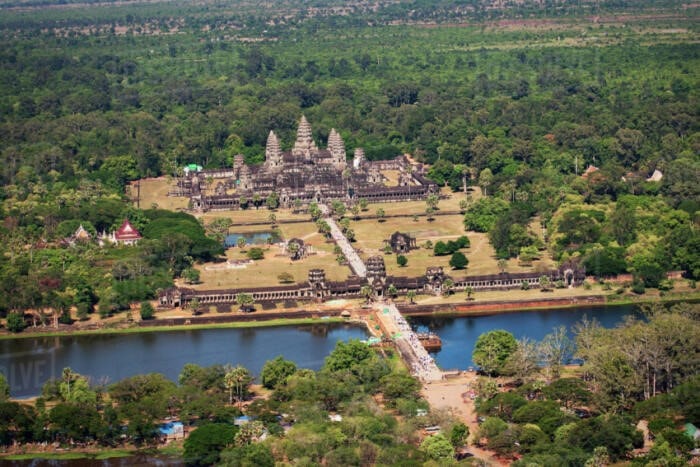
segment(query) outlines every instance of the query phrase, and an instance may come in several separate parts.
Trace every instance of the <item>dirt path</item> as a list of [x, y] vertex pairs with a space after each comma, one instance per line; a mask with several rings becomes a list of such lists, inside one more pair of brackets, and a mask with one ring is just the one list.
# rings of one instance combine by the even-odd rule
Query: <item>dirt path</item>
[[486, 236], [479, 236], [472, 246], [471, 245], [470, 251], [471, 255], [476, 255], [477, 252], [480, 252], [483, 248], [488, 247], [488, 237]]
[[507, 461], [497, 459], [492, 452], [474, 446], [474, 438], [479, 428], [473, 400], [469, 396], [470, 388], [475, 386], [477, 377], [475, 373], [470, 372], [455, 378], [423, 385], [422, 395], [434, 409], [448, 409], [469, 427], [470, 434], [469, 443], [469, 451], [476, 457], [485, 461], [491, 466], [508, 465]]

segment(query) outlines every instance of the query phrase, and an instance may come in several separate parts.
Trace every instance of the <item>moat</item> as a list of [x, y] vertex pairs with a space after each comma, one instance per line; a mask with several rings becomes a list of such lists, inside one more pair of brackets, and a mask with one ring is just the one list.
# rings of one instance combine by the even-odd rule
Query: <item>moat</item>
[[[63, 367], [69, 367], [82, 374], [89, 375], [95, 383], [110, 383], [136, 374], [158, 372], [176, 381], [183, 364], [194, 363], [204, 366], [216, 364], [244, 365], [256, 376], [266, 361], [280, 355], [296, 362], [299, 367], [318, 370], [338, 340], [362, 339], [368, 336], [365, 328], [350, 325], [329, 323], [313, 325], [230, 329], [184, 330], [133, 334], [48, 337], [35, 337], [0, 341], [0, 370], [8, 377], [14, 397], [27, 397], [38, 395], [45, 381], [60, 374]], [[431, 318], [427, 317], [412, 318], [408, 321], [420, 330], [429, 329], [442, 338], [442, 350], [433, 355], [442, 369], [466, 369], [472, 365], [471, 356], [474, 344], [480, 334], [493, 329], [506, 329], [519, 338], [524, 337], [539, 340], [556, 326], [565, 325], [568, 329], [585, 315], [596, 319], [605, 327], [613, 327], [622, 322], [625, 315], [634, 314], [635, 307], [629, 306], [611, 307], [583, 307], [560, 310], [530, 311], [478, 317]]]

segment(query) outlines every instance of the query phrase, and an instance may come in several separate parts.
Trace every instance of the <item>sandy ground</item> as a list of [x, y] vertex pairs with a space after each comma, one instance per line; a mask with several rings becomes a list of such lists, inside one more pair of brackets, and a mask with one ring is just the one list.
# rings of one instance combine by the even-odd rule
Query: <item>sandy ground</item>
[[449, 409], [453, 415], [465, 423], [469, 428], [470, 433], [469, 442], [469, 451], [476, 457], [485, 461], [490, 465], [509, 465], [507, 461], [496, 458], [492, 452], [474, 446], [475, 435], [479, 428], [473, 400], [468, 395], [470, 388], [476, 385], [477, 376], [475, 372], [468, 372], [454, 378], [424, 385], [421, 393], [433, 409]]

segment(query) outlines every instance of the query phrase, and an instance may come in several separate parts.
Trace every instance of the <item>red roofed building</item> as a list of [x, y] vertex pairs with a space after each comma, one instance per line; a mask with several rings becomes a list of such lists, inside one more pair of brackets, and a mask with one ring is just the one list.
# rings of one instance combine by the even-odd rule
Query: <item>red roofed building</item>
[[130, 246], [136, 244], [142, 237], [140, 233], [135, 229], [126, 218], [118, 230], [109, 234], [104, 233], [101, 237], [101, 243], [107, 242]]
[[115, 232], [114, 236], [117, 243], [125, 245], [133, 245], [137, 243], [142, 237], [140, 233], [133, 227], [127, 219], [125, 219], [120, 228]]

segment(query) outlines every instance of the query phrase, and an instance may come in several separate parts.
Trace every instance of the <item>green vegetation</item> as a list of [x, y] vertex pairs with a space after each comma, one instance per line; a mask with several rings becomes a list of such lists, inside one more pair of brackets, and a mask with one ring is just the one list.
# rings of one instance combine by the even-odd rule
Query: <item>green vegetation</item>
[[[418, 396], [419, 384], [399, 366], [358, 341], [342, 343], [328, 356], [322, 369], [316, 372], [297, 368], [282, 359], [271, 360], [266, 366], [266, 380], [273, 388], [267, 396], [251, 401], [250, 375], [244, 367], [184, 365], [176, 384], [159, 374], [139, 375], [127, 378], [105, 387], [86, 385], [88, 379], [66, 368], [59, 380], [47, 382], [35, 407], [12, 402], [0, 402], [0, 443], [43, 441], [66, 443], [70, 440], [94, 448], [132, 443], [142, 447], [155, 446], [158, 438], [156, 427], [166, 416], [180, 419], [190, 433], [184, 444], [183, 458], [188, 465], [206, 465], [243, 459], [254, 460], [255, 465], [273, 465], [284, 458], [288, 461], [354, 465], [363, 457], [371, 463], [394, 464], [406, 459], [419, 461], [444, 454], [437, 445], [420, 451], [412, 444], [413, 435], [425, 421], [426, 416], [416, 417], [417, 409], [427, 409], [426, 404]], [[439, 421], [449, 428], [458, 425], [450, 416], [435, 414], [427, 418], [430, 423]], [[244, 412], [250, 422], [236, 427], [233, 420]], [[373, 402], [380, 394], [387, 408], [383, 409]], [[464, 430], [456, 429], [456, 439], [464, 435]], [[447, 452], [451, 452], [452, 445], [447, 440]], [[274, 372], [274, 384], [269, 377]], [[91, 397], [99, 393], [101, 399]]]
[[[682, 304], [665, 309], [653, 306], [646, 310], [647, 320], [631, 320], [616, 329], [603, 329], [596, 322], [585, 319], [574, 327], [576, 345], [575, 356], [584, 362], [580, 376], [559, 378], [560, 366], [574, 354], [573, 347], [566, 337], [566, 329], [556, 329], [539, 343], [519, 341], [500, 366], [497, 342], [512, 347], [513, 339], [502, 331], [492, 331], [481, 336], [473, 358], [486, 362], [485, 372], [496, 373], [488, 368], [497, 367], [500, 373], [515, 376], [515, 385], [504, 391], [499, 391], [493, 378], [481, 378], [476, 405], [478, 414], [484, 418], [476, 439], [486, 439], [486, 447], [507, 458], [520, 458], [513, 465], [522, 466], [536, 464], [554, 465], [591, 464], [596, 460], [610, 463], [628, 459], [632, 450], [643, 445], [643, 433], [634, 427], [640, 419], [646, 419], [655, 444], [649, 453], [634, 460], [633, 465], [646, 465], [653, 461], [670, 465], [682, 465], [687, 462], [694, 444], [679, 428], [686, 422], [697, 423], [700, 413], [696, 393], [700, 386], [697, 363], [690, 363], [688, 359], [700, 356], [698, 306]], [[487, 342], [493, 344], [488, 352]]]

